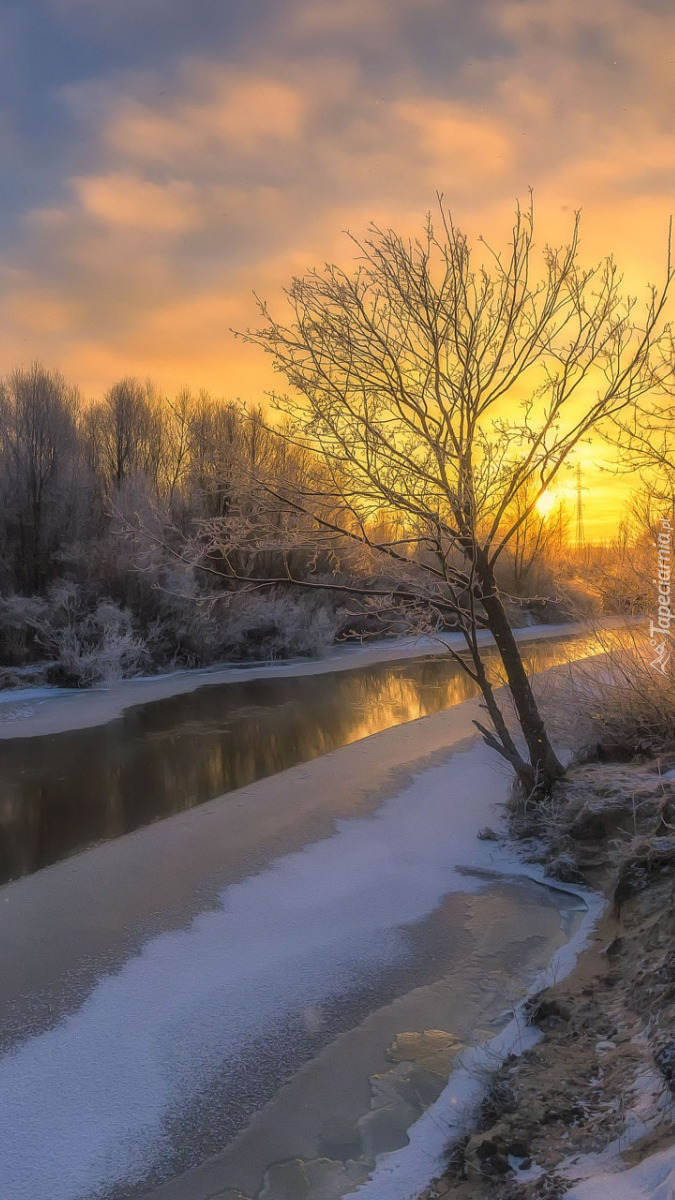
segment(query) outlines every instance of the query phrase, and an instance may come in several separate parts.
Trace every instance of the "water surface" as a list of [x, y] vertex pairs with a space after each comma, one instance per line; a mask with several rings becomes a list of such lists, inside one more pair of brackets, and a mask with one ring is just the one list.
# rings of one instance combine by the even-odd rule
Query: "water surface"
[[[388, 728], [447, 709], [474, 696], [477, 690], [469, 676], [446, 653], [315, 675], [258, 679], [212, 686], [127, 710], [123, 716], [103, 726], [64, 734], [0, 742], [0, 883], [29, 874], [90, 846], [119, 837], [134, 830]], [[528, 669], [534, 673], [598, 650], [592, 636], [534, 643], [521, 648]], [[491, 668], [496, 677], [496, 659], [490, 655]]]

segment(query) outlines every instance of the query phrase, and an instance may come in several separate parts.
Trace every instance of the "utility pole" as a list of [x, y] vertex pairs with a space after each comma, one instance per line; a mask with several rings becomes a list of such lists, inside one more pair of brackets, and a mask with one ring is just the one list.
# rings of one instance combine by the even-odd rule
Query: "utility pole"
[[582, 491], [581, 464], [579, 461], [576, 467], [576, 547], [577, 551], [581, 550], [585, 542], [584, 533]]

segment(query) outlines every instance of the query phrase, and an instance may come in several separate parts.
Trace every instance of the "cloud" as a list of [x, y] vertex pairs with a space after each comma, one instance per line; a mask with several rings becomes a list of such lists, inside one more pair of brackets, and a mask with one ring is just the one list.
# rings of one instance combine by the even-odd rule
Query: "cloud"
[[[258, 321], [253, 290], [281, 307], [283, 286], [309, 266], [355, 254], [342, 230], [362, 234], [371, 219], [416, 234], [439, 189], [460, 227], [504, 245], [516, 200], [534, 186], [539, 245], [567, 238], [575, 208], [583, 207], [582, 252], [589, 259], [614, 251], [633, 293], [662, 272], [667, 220], [675, 190], [674, 75], [675, 11], [663, 0], [500, 0], [267, 0], [245, 6], [218, 6], [198, 0], [188, 16], [183, 0], [124, 0], [104, 7], [96, 0], [46, 0], [74, 35], [97, 49], [66, 83], [37, 97], [54, 129], [45, 166], [28, 141], [26, 112], [0, 112], [0, 129], [11, 130], [11, 188], [30, 198], [20, 229], [0, 247], [2, 337], [0, 369], [40, 356], [81, 384], [86, 394], [99, 392], [122, 374], [151, 375], [167, 391], [185, 383], [256, 401], [277, 382], [268, 359], [230, 334]], [[595, 450], [586, 481], [603, 500], [617, 495], [614, 482], [595, 472]]]
[[249, 159], [264, 153], [271, 145], [295, 140], [301, 135], [306, 99], [292, 86], [253, 73], [249, 76], [239, 71], [221, 71], [212, 66], [190, 63], [179, 73], [183, 94], [166, 105], [159, 96], [154, 104], [124, 99], [109, 121], [104, 136], [111, 150], [149, 162], [185, 166], [203, 161], [206, 156], [232, 151]]
[[[513, 172], [514, 154], [509, 128], [502, 128], [498, 119], [483, 113], [469, 111], [455, 103], [442, 102], [435, 99], [416, 98], [396, 104], [395, 110], [402, 123], [409, 123], [412, 136], [405, 138], [426, 158], [429, 169], [436, 174], [441, 170], [465, 182], [473, 193], [488, 182], [492, 183]], [[454, 190], [462, 185], [455, 183]]]
[[[675, 18], [669, 7], [628, 0], [601, 0], [592, 8], [578, 0], [482, 0], [471, 6], [448, 0], [287, 0], [282, 4], [251, 4], [246, 38], [239, 29], [236, 57], [220, 42], [197, 53], [171, 4], [162, 33], [164, 46], [174, 37], [173, 60], [102, 70], [61, 90], [70, 132], [61, 175], [25, 216], [24, 234], [5, 255], [4, 365], [36, 353], [70, 366], [88, 388], [110, 384], [110, 372], [131, 369], [155, 375], [167, 387], [188, 378], [257, 397], [270, 380], [258, 353], [233, 341], [228, 330], [254, 320], [253, 289], [277, 302], [284, 283], [307, 266], [353, 253], [340, 231], [362, 232], [370, 218], [414, 232], [441, 189], [459, 224], [501, 242], [509, 227], [515, 199], [534, 186], [542, 239], [565, 237], [574, 207], [585, 207], [584, 250], [591, 256], [614, 249], [636, 285], [658, 270], [675, 174], [675, 142], [669, 120], [675, 86], [670, 60]], [[107, 6], [106, 22], [122, 21], [128, 6]], [[88, 0], [90, 22], [98, 7]]]
[[83, 213], [110, 224], [124, 226], [152, 234], [181, 233], [200, 225], [200, 208], [197, 189], [194, 184], [183, 180], [172, 180], [161, 185], [126, 173], [74, 178], [71, 182]]

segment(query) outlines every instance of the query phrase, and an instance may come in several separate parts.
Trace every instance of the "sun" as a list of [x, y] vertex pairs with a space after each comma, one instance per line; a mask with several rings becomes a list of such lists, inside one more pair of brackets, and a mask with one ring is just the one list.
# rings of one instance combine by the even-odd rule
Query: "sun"
[[535, 506], [539, 514], [544, 518], [549, 515], [557, 503], [557, 498], [555, 494], [549, 490], [545, 490], [536, 502]]

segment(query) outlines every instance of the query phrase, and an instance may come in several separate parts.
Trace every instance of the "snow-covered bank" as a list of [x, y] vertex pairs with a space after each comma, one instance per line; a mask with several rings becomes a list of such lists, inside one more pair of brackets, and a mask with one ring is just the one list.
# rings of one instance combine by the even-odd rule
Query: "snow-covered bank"
[[[242, 667], [227, 665], [199, 670], [185, 670], [161, 676], [140, 677], [82, 691], [43, 687], [0, 692], [0, 738], [7, 739], [48, 735], [101, 725], [117, 718], [128, 708], [191, 692], [199, 688], [254, 679], [288, 678], [329, 673], [439, 653], [445, 645], [460, 650], [464, 648], [464, 639], [456, 633], [430, 637], [419, 637], [357, 645], [338, 646], [321, 659]], [[546, 626], [532, 626], [515, 630], [516, 639], [523, 643], [582, 636], [589, 631], [581, 624], [561, 624]], [[484, 645], [492, 645], [492, 637], [482, 632], [478, 638]]]
[[649, 1156], [636, 1166], [622, 1170], [602, 1170], [594, 1172], [592, 1176], [566, 1193], [567, 1200], [672, 1200], [675, 1195], [675, 1145]]
[[[675, 748], [664, 749], [659, 760], [629, 763], [597, 762], [573, 767], [556, 797], [554, 822], [525, 816], [530, 833], [537, 824], [542, 837], [540, 856], [596, 883], [615, 903], [605, 910], [570, 975], [555, 978], [528, 1008], [528, 1036], [515, 1057], [492, 1069], [485, 1106], [475, 1107], [473, 1120], [427, 1192], [424, 1200], [531, 1200], [567, 1196], [572, 1200], [671, 1200], [675, 1194], [675, 882], [675, 789], [672, 772]], [[387, 1200], [399, 1194], [387, 1189]]]

